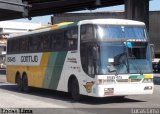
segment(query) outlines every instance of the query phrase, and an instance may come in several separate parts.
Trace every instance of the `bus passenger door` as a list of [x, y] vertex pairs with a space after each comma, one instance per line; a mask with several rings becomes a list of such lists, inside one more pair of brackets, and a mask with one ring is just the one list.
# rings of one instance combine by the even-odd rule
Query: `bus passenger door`
[[96, 51], [98, 50], [95, 50], [95, 45], [91, 45], [93, 44], [89, 45], [87, 42], [86, 44], [82, 44], [81, 47], [81, 62], [83, 71], [84, 71], [83, 75], [84, 80], [83, 83], [84, 81], [83, 85], [85, 88], [85, 94], [87, 91], [88, 96], [90, 94], [92, 94], [95, 82], [95, 76], [97, 73], [98, 64], [96, 63], [98, 63], [96, 57], [97, 59], [97, 53]]

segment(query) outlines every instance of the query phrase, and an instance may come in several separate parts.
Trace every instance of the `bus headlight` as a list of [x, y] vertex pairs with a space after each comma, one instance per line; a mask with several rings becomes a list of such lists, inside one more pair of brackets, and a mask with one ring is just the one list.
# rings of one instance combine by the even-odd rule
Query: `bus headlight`
[[144, 77], [143, 82], [144, 83], [149, 83], [153, 82], [153, 78], [147, 78], [145, 79]]

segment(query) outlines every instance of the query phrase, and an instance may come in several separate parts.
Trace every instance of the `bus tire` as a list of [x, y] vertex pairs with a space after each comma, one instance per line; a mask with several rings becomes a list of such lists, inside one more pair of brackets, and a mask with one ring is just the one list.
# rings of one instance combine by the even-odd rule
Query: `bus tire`
[[71, 95], [73, 100], [75, 101], [79, 101], [80, 99], [79, 89], [79, 85], [77, 79], [75, 78], [73, 78], [71, 85]]
[[30, 92], [30, 89], [28, 85], [28, 79], [26, 74], [23, 74], [22, 82], [23, 84], [23, 91], [26, 93]]
[[18, 91], [23, 91], [22, 79], [19, 73], [16, 74], [16, 79], [17, 87]]

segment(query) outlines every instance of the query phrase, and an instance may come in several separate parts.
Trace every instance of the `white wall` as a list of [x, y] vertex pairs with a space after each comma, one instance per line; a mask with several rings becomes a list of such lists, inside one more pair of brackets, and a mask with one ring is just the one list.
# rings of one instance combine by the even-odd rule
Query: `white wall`
[[40, 23], [33, 23], [19, 22], [7, 21], [4, 21], [0, 22], [0, 28], [2, 29], [1, 33], [10, 33], [8, 34], [13, 33], [18, 33], [27, 32], [29, 30], [35, 29], [40, 27], [43, 25]]

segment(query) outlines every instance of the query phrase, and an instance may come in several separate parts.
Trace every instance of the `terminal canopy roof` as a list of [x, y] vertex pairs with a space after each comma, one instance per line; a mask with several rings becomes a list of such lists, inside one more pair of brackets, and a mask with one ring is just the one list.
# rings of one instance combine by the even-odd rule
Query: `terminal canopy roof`
[[0, 0], [0, 21], [5, 20], [16, 19], [26, 17], [30, 17], [46, 15], [59, 13], [75, 11], [87, 9], [94, 9], [99, 7], [103, 7], [117, 5], [124, 4], [124, 0]]

